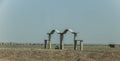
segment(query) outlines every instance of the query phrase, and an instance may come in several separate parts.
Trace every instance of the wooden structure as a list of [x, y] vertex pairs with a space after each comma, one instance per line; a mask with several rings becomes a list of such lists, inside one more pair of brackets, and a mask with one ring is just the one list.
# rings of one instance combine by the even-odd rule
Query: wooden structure
[[45, 45], [44, 43], [45, 47], [44, 45], [45, 50], [47, 47], [47, 40], [44, 40]]
[[77, 48], [77, 40], [78, 42], [77, 38], [77, 34], [79, 34], [70, 29], [66, 29], [62, 32], [58, 31], [60, 30], [54, 29], [56, 30], [52, 30], [50, 33], [46, 33], [48, 34], [48, 48], [51, 49], [51, 38], [52, 34], [56, 33], [55, 32], [60, 35], [60, 48], [61, 50], [64, 49], [64, 35], [68, 32], [69, 32], [74, 35], [74, 50], [78, 49]]
[[64, 33], [65, 35], [68, 31], [74, 35], [74, 50], [78, 49], [77, 48], [76, 45], [77, 47], [77, 33], [70, 29], [65, 29], [64, 32], [60, 33], [60, 43], [61, 41], [60, 45], [60, 49], [64, 49], [64, 45], [63, 41], [64, 37]]
[[80, 51], [83, 51], [83, 40], [78, 40], [76, 41], [80, 41]]
[[53, 35], [56, 31], [56, 33], [60, 33], [60, 31], [56, 29], [54, 31], [53, 29], [50, 33], [46, 33], [48, 34], [48, 48], [51, 49], [51, 39], [52, 33]]

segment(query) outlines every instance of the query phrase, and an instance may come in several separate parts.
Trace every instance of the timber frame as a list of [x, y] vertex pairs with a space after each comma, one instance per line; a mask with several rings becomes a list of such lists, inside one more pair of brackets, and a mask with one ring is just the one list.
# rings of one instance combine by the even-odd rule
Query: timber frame
[[[56, 33], [55, 32], [60, 35], [60, 48], [61, 50], [64, 49], [64, 36], [68, 31], [72, 34], [74, 35], [74, 50], [78, 49], [77, 48], [77, 43], [78, 39], [77, 41], [77, 35], [78, 33], [73, 31], [72, 29], [66, 29], [62, 32], [58, 31], [60, 30], [55, 29], [53, 30], [49, 33], [47, 33], [48, 37], [48, 48], [51, 49], [51, 38], [52, 34]], [[46, 45], [47, 42], [45, 40], [45, 49], [46, 47], [47, 43]]]

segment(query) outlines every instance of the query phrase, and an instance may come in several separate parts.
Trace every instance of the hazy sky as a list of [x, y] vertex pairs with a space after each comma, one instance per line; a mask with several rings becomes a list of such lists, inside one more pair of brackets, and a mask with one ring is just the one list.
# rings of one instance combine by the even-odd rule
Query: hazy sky
[[[0, 42], [36, 42], [43, 43], [45, 38], [46, 40], [48, 36], [46, 33], [50, 32], [53, 29], [58, 29], [63, 32], [64, 30], [64, 29], [68, 28], [72, 29], [77, 32], [79, 32], [78, 39], [83, 39], [85, 43], [120, 43], [120, 0], [0, 0]], [[72, 35], [69, 33], [65, 35], [65, 43], [72, 43], [73, 41]], [[59, 35], [55, 34], [52, 39], [54, 42], [59, 43]]]

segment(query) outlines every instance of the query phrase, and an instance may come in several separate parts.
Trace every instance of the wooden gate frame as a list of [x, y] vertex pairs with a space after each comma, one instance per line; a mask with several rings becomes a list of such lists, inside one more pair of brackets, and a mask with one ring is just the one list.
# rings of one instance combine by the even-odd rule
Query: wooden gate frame
[[55, 33], [56, 32], [58, 34], [60, 34], [60, 48], [61, 50], [64, 49], [64, 42], [63, 44], [64, 40], [64, 36], [68, 31], [72, 34], [74, 35], [74, 50], [78, 49], [77, 48], [77, 34], [79, 34], [75, 32], [71, 29], [65, 29], [64, 32], [61, 33], [59, 30], [55, 29], [56, 30], [53, 30], [49, 33], [47, 33], [48, 37], [48, 48], [51, 49], [51, 35]]

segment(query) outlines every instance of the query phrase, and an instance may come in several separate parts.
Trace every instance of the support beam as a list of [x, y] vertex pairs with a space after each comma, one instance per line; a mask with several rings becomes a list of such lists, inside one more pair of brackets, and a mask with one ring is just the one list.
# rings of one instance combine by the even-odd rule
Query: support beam
[[60, 48], [61, 50], [64, 49], [64, 44], [63, 40], [64, 38], [64, 34], [63, 33], [59, 33], [60, 35]]
[[44, 43], [45, 47], [44, 45], [45, 50], [47, 47], [47, 40], [44, 40], [45, 45]]
[[74, 50], [77, 50], [77, 33], [74, 33]]
[[48, 33], [48, 39], [49, 43], [48, 44], [48, 48], [51, 49], [51, 34]]
[[80, 40], [80, 51], [83, 51], [83, 40]]

